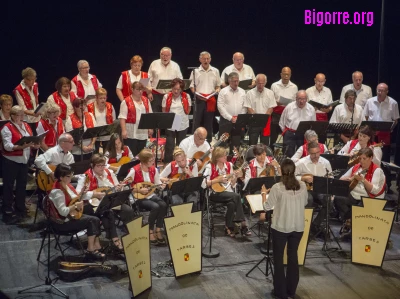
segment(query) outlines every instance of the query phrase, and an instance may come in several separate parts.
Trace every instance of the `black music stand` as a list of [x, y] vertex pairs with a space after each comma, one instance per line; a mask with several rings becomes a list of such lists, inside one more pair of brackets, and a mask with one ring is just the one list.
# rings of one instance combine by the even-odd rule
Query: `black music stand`
[[304, 136], [304, 135], [307, 130], [314, 130], [317, 134], [319, 136], [324, 136], [326, 135], [326, 131], [329, 125], [329, 121], [301, 121], [298, 126], [296, 130], [296, 135], [300, 134]]
[[343, 123], [329, 123], [329, 124], [326, 130], [327, 133], [336, 134], [350, 134], [352, 135], [354, 131], [357, 128], [357, 124]]
[[[266, 125], [268, 121], [269, 117], [269, 115], [265, 114], [239, 114], [235, 124], [233, 125], [236, 126], [240, 126], [240, 128], [248, 126], [250, 130], [250, 128], [264, 128]], [[246, 134], [247, 136], [249, 132], [249, 129]]]
[[197, 176], [199, 177], [194, 177], [182, 180], [177, 181], [173, 183], [172, 183], [171, 187], [169, 190], [170, 199], [170, 203], [171, 205], [173, 195], [184, 194], [195, 192], [197, 192], [202, 189], [201, 188], [202, 183], [204, 179], [202, 176]]
[[79, 127], [81, 128], [77, 128], [72, 130], [68, 132], [73, 138], [75, 145], [79, 145], [80, 146], [81, 154], [81, 161], [83, 161], [83, 137], [82, 139], [84, 132], [84, 126]]
[[141, 162], [140, 161], [139, 159], [135, 160], [134, 160], [122, 165], [120, 167], [117, 175], [118, 179], [125, 179], [129, 172], [131, 168], [132, 168]]
[[83, 134], [82, 138], [84, 139], [88, 139], [106, 136], [110, 135], [116, 132], [119, 125], [119, 120], [115, 121], [112, 124], [94, 127], [92, 128], [88, 128]]
[[[313, 183], [313, 191], [318, 194], [325, 194], [327, 202], [326, 207], [325, 231], [324, 232], [325, 236], [323, 245], [322, 250], [332, 263], [332, 259], [328, 251], [335, 251], [339, 249], [342, 250], [342, 249], [337, 238], [334, 234], [329, 224], [329, 214], [330, 198], [332, 195], [343, 196], [349, 196], [349, 186], [351, 182], [327, 177], [322, 177], [314, 176]], [[338, 248], [328, 248], [327, 241], [331, 234], [338, 246]], [[318, 234], [324, 231], [321, 231], [316, 234]]]
[[348, 165], [350, 158], [351, 157], [343, 155], [325, 154], [321, 154], [321, 158], [322, 157], [326, 159], [330, 162], [332, 170], [344, 170], [348, 169], [349, 165]]
[[45, 132], [39, 135], [35, 136], [24, 136], [16, 142], [15, 141], [15, 145], [19, 145], [21, 146], [27, 143], [33, 142], [35, 144], [40, 144], [43, 140], [47, 134], [48, 131]]
[[[159, 136], [158, 131], [161, 129], [167, 129], [171, 128], [174, 120], [175, 114], [176, 113], [174, 113], [153, 112], [155, 113], [143, 114], [142, 113], [141, 117], [138, 128], [141, 129], [154, 129], [155, 131], [157, 143], [156, 144], [156, 158], [158, 153]], [[157, 167], [157, 159], [155, 159], [155, 167]]]
[[91, 162], [89, 161], [91, 160], [86, 160], [82, 161], [76, 162], [70, 165], [74, 174], [82, 174], [86, 172], [90, 167]]
[[370, 128], [376, 132], [379, 131], [386, 132], [390, 132], [392, 128], [394, 122], [392, 121], [388, 122], [384, 121], [362, 121], [361, 126], [365, 126], [366, 125]]
[[104, 212], [118, 206], [123, 204], [128, 201], [129, 201], [129, 197], [131, 193], [131, 189], [127, 189], [129, 190], [125, 190], [118, 192], [112, 193], [105, 196], [104, 196], [96, 210], [96, 214], [100, 215]]

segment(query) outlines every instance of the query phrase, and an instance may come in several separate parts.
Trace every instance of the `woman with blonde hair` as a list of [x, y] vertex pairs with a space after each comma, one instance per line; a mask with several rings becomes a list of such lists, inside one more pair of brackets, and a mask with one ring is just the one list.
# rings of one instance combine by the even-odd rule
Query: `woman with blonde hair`
[[1, 108], [0, 113], [0, 120], [11, 120], [11, 118], [10, 114], [13, 102], [13, 98], [9, 95], [5, 94], [2, 94], [0, 97], [0, 104]]
[[60, 109], [59, 105], [46, 103], [46, 106], [43, 114], [43, 118], [37, 123], [36, 133], [39, 135], [47, 131], [48, 131], [45, 137], [42, 141], [40, 147], [44, 152], [50, 148], [56, 146], [58, 143], [58, 139], [61, 134], [65, 133], [65, 129], [63, 124], [63, 120], [59, 117], [60, 113]]

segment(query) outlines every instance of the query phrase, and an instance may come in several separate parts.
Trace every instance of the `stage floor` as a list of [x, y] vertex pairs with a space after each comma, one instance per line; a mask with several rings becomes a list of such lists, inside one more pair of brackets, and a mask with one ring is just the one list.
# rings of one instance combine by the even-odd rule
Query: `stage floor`
[[[191, 275], [177, 279], [165, 275], [173, 273], [167, 268], [162, 274], [161, 278], [153, 277], [151, 290], [139, 296], [141, 298], [271, 298], [272, 280], [271, 276], [266, 278], [257, 268], [246, 278], [246, 274], [263, 256], [259, 250], [262, 240], [254, 235], [246, 239], [239, 237], [233, 239], [223, 235], [224, 221], [222, 215], [217, 215], [215, 219], [216, 227], [216, 239], [213, 239], [213, 245], [220, 253], [220, 257], [213, 259], [203, 258], [203, 270], [201, 274]], [[296, 298], [338, 298], [342, 299], [359, 298], [400, 298], [400, 237], [400, 224], [395, 222], [391, 236], [393, 248], [388, 250], [382, 268], [377, 268], [352, 264], [349, 258], [350, 242], [340, 242], [345, 254], [333, 253], [333, 263], [321, 253], [322, 244], [322, 240], [314, 240], [309, 244], [305, 265], [300, 268], [300, 280]], [[0, 290], [5, 293], [4, 298], [60, 298], [59, 296], [46, 293], [47, 286], [34, 290], [40, 293], [17, 295], [18, 290], [43, 283], [47, 268], [35, 261], [41, 241], [40, 231], [32, 228], [33, 217], [19, 225], [6, 225], [0, 220]], [[114, 277], [91, 277], [72, 283], [57, 281], [56, 286], [73, 298], [129, 298], [127, 275], [121, 273]], [[152, 269], [156, 268], [158, 262], [165, 262], [170, 259], [168, 247], [151, 247]], [[122, 270], [127, 269], [122, 259], [114, 259], [106, 262], [119, 265]], [[207, 228], [203, 222], [203, 245], [207, 242]], [[332, 221], [334, 232], [338, 233], [340, 226], [338, 222]], [[73, 249], [66, 252], [70, 254], [77, 254], [77, 250]], [[51, 252], [57, 257], [58, 253], [52, 246]], [[34, 202], [31, 206], [32, 214], [35, 208]], [[260, 266], [265, 271], [265, 262]], [[330, 247], [335, 247], [336, 243], [332, 242]], [[39, 221], [44, 219], [40, 214]], [[257, 220], [253, 216], [253, 223]]]

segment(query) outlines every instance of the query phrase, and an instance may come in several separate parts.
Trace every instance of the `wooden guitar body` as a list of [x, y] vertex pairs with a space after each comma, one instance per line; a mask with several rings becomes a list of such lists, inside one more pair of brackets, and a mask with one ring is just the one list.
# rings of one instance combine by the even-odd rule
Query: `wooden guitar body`
[[[43, 191], [50, 191], [53, 189], [54, 181], [51, 177], [46, 174], [43, 170], [40, 170], [37, 176], [37, 182], [36, 182], [39, 189]], [[52, 171], [53, 172], [55, 171], [56, 167], [55, 165], [49, 164], [48, 166]]]
[[[160, 186], [149, 182], [141, 182], [143, 183], [138, 183], [133, 186], [133, 188], [132, 193], [135, 198], [139, 200], [144, 199], [153, 194], [158, 186]], [[150, 191], [146, 194], [142, 194], [139, 192], [134, 191], [142, 188], [148, 188], [149, 190]]]

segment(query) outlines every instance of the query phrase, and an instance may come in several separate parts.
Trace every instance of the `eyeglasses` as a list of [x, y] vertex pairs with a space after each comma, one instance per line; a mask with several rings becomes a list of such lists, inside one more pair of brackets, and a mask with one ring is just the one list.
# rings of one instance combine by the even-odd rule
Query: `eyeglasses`
[[94, 166], [98, 167], [102, 168], [107, 166], [104, 164], [98, 164]]
[[199, 140], [204, 140], [207, 138], [203, 138], [197, 135], [193, 135]]
[[144, 90], [140, 88], [135, 88], [134, 90], [142, 91]]
[[71, 141], [67, 140], [62, 141], [64, 142], [73, 144], [71, 143], [74, 143], [74, 140]]

